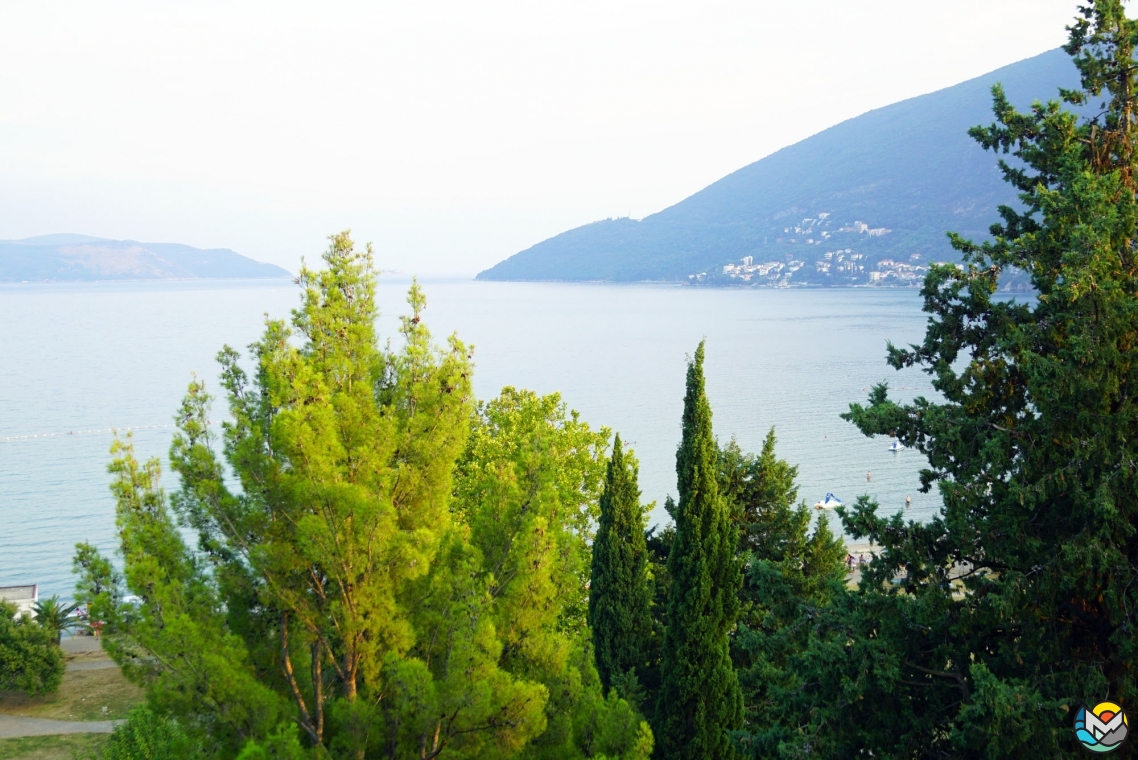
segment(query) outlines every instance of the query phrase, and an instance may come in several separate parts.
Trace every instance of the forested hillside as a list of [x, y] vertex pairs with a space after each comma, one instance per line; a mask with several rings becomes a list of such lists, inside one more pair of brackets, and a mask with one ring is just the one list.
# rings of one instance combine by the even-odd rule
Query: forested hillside
[[[673, 206], [639, 221], [625, 218], [599, 221], [547, 239], [479, 274], [481, 280], [717, 281], [744, 284], [798, 284], [919, 283], [929, 261], [957, 260], [945, 234], [949, 229], [971, 237], [985, 237], [999, 204], [1015, 202], [1014, 190], [1001, 179], [996, 156], [977, 145], [966, 133], [971, 126], [991, 121], [990, 86], [1002, 82], [1012, 102], [1020, 107], [1057, 97], [1057, 88], [1077, 85], [1077, 71], [1063, 50], [1053, 50], [952, 87], [865, 113], [748, 165]], [[740, 271], [723, 274], [727, 264], [740, 265]]]

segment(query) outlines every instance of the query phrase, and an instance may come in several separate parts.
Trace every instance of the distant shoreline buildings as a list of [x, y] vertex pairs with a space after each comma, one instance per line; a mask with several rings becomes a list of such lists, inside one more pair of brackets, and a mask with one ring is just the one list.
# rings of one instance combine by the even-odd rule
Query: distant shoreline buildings
[[[829, 212], [822, 212], [782, 229], [786, 237], [775, 240], [777, 244], [794, 247], [803, 253], [786, 253], [784, 261], [774, 260], [756, 262], [753, 254], [722, 266], [721, 270], [712, 274], [705, 272], [688, 275], [688, 284], [724, 285], [762, 287], [826, 286], [835, 287], [862, 286], [913, 287], [922, 283], [929, 269], [919, 252], [910, 253], [907, 262], [889, 258], [872, 259], [871, 254], [859, 250], [858, 240], [882, 237], [891, 233], [891, 229], [884, 227], [870, 227], [867, 222], [856, 220], [840, 226], [835, 225]], [[821, 246], [825, 243], [832, 245], [839, 240], [849, 247], [839, 247], [817, 253], [801, 246]]]

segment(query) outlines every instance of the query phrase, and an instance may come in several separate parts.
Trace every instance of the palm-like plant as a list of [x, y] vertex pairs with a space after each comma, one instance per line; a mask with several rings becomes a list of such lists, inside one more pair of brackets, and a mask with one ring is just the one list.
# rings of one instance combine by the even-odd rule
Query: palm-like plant
[[62, 633], [66, 630], [71, 630], [80, 626], [83, 622], [75, 613], [79, 606], [78, 604], [65, 604], [56, 594], [51, 597], [34, 603], [34, 618], [37, 623], [55, 633], [57, 644], [61, 642]]

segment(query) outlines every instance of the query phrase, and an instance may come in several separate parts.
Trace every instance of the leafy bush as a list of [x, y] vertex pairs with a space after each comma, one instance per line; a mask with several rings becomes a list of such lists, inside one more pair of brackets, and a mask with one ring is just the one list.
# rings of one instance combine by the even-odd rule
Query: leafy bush
[[206, 757], [199, 743], [187, 733], [181, 725], [174, 719], [156, 714], [146, 707], [139, 707], [132, 710], [127, 720], [115, 727], [108, 744], [96, 754], [87, 756], [93, 760], [190, 760]]
[[55, 692], [60, 685], [65, 667], [63, 655], [56, 643], [54, 632], [40, 625], [25, 615], [16, 616], [16, 606], [6, 602], [0, 602], [0, 690], [11, 690], [24, 692], [31, 696]]

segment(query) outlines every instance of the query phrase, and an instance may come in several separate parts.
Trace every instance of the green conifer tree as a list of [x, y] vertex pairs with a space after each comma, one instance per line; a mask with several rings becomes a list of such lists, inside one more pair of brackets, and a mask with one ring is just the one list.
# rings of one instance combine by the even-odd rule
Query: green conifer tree
[[718, 490], [718, 449], [712, 433], [711, 409], [705, 393], [703, 372], [704, 346], [702, 341], [688, 366], [681, 441], [677, 454], [679, 502], [675, 509], [676, 533], [669, 553], [668, 570], [672, 581], [661, 665], [661, 686], [656, 710], [657, 738], [661, 758], [693, 760], [736, 757], [727, 733], [742, 726], [743, 708], [740, 689], [730, 658], [728, 634], [736, 624], [742, 573], [736, 556], [737, 534], [727, 505]]
[[775, 454], [776, 437], [773, 428], [768, 434], [759, 455], [744, 453], [733, 439], [720, 453], [720, 486], [739, 527], [739, 553], [745, 567], [738, 630], [732, 639], [732, 654], [746, 706], [746, 729], [734, 734], [742, 755], [757, 758], [777, 757], [780, 745], [793, 738], [794, 723], [783, 723], [785, 696], [809, 688], [809, 680], [793, 666], [810, 645], [818, 612], [843, 595], [846, 572], [844, 541], [831, 532], [824, 513], [818, 515], [812, 531], [813, 511], [798, 498], [797, 468]]
[[[923, 487], [938, 486], [945, 507], [928, 522], [906, 522], [901, 514], [884, 515], [865, 497], [843, 517], [848, 534], [873, 540], [882, 550], [862, 578], [858, 591], [816, 618], [815, 649], [799, 661], [806, 688], [786, 695], [784, 756], [854, 757], [1061, 758], [1082, 753], [1071, 726], [1080, 707], [1108, 699], [1131, 708], [1138, 696], [1138, 636], [1134, 635], [1138, 592], [1138, 262], [1134, 247], [1138, 236], [1138, 68], [1135, 63], [1138, 22], [1127, 18], [1121, 0], [1084, 2], [1065, 46], [1081, 75], [1080, 86], [1060, 94], [1079, 114], [1052, 100], [1018, 112], [997, 86], [994, 92], [995, 124], [970, 131], [982, 146], [1016, 157], [1001, 167], [1020, 197], [1018, 208], [1002, 207], [991, 243], [978, 244], [954, 236], [964, 266], [934, 266], [922, 290], [930, 320], [923, 342], [905, 349], [890, 347], [889, 362], [896, 368], [923, 367], [942, 398], [895, 401], [884, 384], [874, 387], [866, 405], [853, 405], [848, 416], [866, 434], [893, 434], [928, 458]], [[1010, 300], [996, 296], [1001, 273], [1014, 268], [1028, 274], [1037, 296]], [[1134, 757], [1133, 739], [1112, 757]]]
[[647, 581], [647, 549], [645, 537], [645, 510], [640, 506], [637, 462], [631, 451], [625, 452], [617, 434], [607, 469], [605, 489], [600, 499], [600, 515], [596, 537], [593, 544], [588, 615], [597, 667], [605, 692], [616, 684], [622, 696], [634, 698], [646, 658], [645, 641], [651, 630], [650, 597]]

